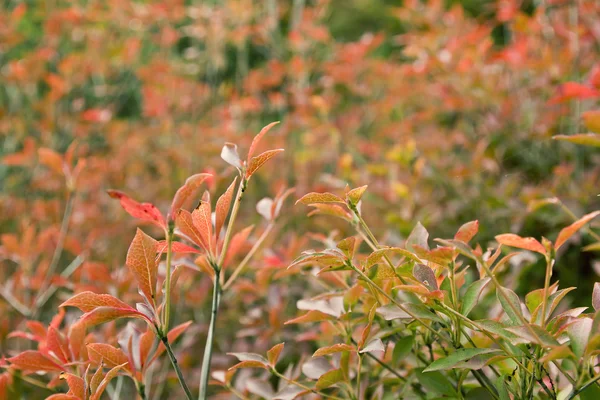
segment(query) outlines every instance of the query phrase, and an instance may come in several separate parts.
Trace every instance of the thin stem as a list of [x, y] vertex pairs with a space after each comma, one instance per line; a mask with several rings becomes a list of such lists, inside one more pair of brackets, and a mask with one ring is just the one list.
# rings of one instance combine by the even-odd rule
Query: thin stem
[[[67, 199], [57, 243], [54, 253], [44, 279], [38, 293], [42, 294], [47, 290], [51, 283], [52, 278], [55, 272], [64, 248], [64, 246], [69, 227], [75, 199], [76, 195], [70, 188], [67, 193]], [[37, 313], [36, 309], [33, 314]], [[37, 301], [33, 304], [37, 303]]]
[[243, 270], [248, 263], [262, 244], [266, 238], [272, 230], [274, 225], [271, 221], [261, 235], [254, 244], [250, 251], [246, 255], [223, 286], [223, 291], [227, 290], [232, 284], [237, 277]]
[[571, 400], [573, 399], [590, 386], [600, 380], [600, 375], [599, 375], [589, 380], [577, 389], [574, 388], [572, 393], [571, 393], [567, 399], [567, 400]]
[[25, 317], [28, 318], [31, 316], [31, 311], [23, 304], [9, 292], [4, 289], [6, 288], [0, 288], [0, 294], [5, 300], [9, 304], [17, 311]]
[[273, 368], [272, 370], [273, 374], [289, 383], [301, 388], [312, 393], [317, 394], [325, 398], [336, 400], [342, 400], [341, 398], [334, 396], [325, 394], [309, 387], [302, 384], [294, 380], [288, 378]]
[[221, 295], [220, 280], [220, 268], [215, 268], [214, 284], [212, 300], [212, 306], [210, 323], [206, 341], [204, 354], [201, 371], [201, 376], [199, 392], [199, 400], [207, 400], [207, 395], [208, 383], [210, 371], [210, 366], [212, 355], [214, 336], [219, 304]]
[[546, 313], [547, 303], [549, 292], [548, 294], [549, 289], [551, 276], [552, 274], [553, 260], [551, 256], [546, 256], [546, 268], [545, 275], [544, 290], [544, 294], [542, 302], [541, 317], [541, 327], [543, 328], [545, 325]]
[[[403, 381], [407, 381], [405, 377], [401, 375], [391, 367], [389, 365], [382, 361], [374, 355], [369, 352], [365, 353], [365, 355], [376, 362], [382, 367], [394, 375], [398, 378]], [[357, 345], [357, 343], [351, 336], [351, 342], [355, 345]]]
[[219, 258], [217, 264], [219, 268], [221, 268], [227, 253], [231, 238], [233, 230], [233, 226], [240, 208], [241, 201], [246, 188], [247, 183], [247, 179], [242, 178], [239, 185], [236, 197], [228, 223], [223, 244]]
[[358, 359], [357, 376], [356, 389], [356, 393], [357, 399], [361, 400], [360, 399], [361, 397], [360, 393], [361, 393], [360, 389], [361, 385], [361, 376], [362, 362], [362, 358], [361, 354], [357, 354]]
[[135, 383], [136, 388], [138, 393], [142, 400], [146, 400], [147, 399], [145, 389], [145, 385], [142, 383], [136, 380]]
[[170, 220], [166, 235], [167, 245], [166, 268], [165, 293], [165, 301], [163, 325], [165, 334], [169, 331], [170, 318], [171, 300], [171, 275], [172, 253], [172, 245], [174, 230], [174, 225]]
[[[83, 253], [78, 256], [65, 268], [61, 274], [61, 278], [69, 278], [83, 263], [87, 254]], [[58, 288], [55, 285], [51, 284], [46, 291], [41, 294], [37, 299], [35, 304], [35, 308], [36, 312], [45, 305], [45, 304], [56, 292]]]
[[178, 377], [181, 386], [185, 393], [188, 400], [193, 400], [193, 397], [189, 388], [186, 383], [181, 370], [178, 364], [177, 358], [175, 356], [167, 338], [166, 333], [163, 333], [159, 330], [158, 332], [161, 340], [165, 347], [172, 365]]
[[433, 334], [441, 339], [444, 339], [439, 332], [433, 329], [420, 318], [405, 307], [400, 303], [372, 281], [369, 277], [351, 263], [348, 263], [348, 266], [356, 272], [366, 281], [382, 294], [390, 301], [395, 305], [405, 312], [414, 319], [420, 323]]

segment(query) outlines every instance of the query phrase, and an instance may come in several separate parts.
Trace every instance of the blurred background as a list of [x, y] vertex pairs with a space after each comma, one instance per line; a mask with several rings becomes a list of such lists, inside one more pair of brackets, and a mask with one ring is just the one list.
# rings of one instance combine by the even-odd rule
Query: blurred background
[[[433, 237], [451, 237], [462, 223], [478, 218], [481, 228], [477, 240], [484, 249], [496, 234], [508, 232], [555, 239], [559, 230], [573, 221], [565, 206], [578, 216], [599, 208], [600, 153], [594, 148], [553, 140], [552, 135], [586, 132], [580, 114], [598, 105], [600, 85], [600, 3], [595, 0], [465, 0], [461, 1], [319, 0], [126, 1], [122, 0], [1, 0], [0, 5], [0, 276], [2, 288], [0, 330], [0, 351], [15, 348], [5, 336], [32, 316], [49, 323], [64, 293], [86, 289], [136, 297], [123, 261], [136, 224], [104, 190], [121, 189], [139, 201], [150, 201], [165, 211], [175, 190], [193, 173], [212, 172], [211, 191], [219, 195], [231, 181], [233, 170], [218, 157], [224, 142], [236, 142], [244, 155], [253, 136], [268, 122], [282, 121], [266, 138], [269, 148], [283, 147], [287, 151], [258, 174], [249, 189], [243, 222], [260, 224], [252, 205], [265, 196], [273, 197], [284, 186], [297, 188], [294, 199], [309, 191], [343, 191], [344, 186], [370, 185], [363, 206], [365, 217], [385, 244], [397, 244], [421, 221]], [[306, 218], [306, 208], [287, 201], [277, 233], [253, 267], [264, 275], [249, 278], [238, 299], [226, 303], [226, 314], [239, 325], [239, 306], [259, 310], [241, 322], [249, 336], [259, 332], [260, 313], [269, 314], [274, 327], [279, 309], [268, 311], [265, 295], [271, 275], [263, 271], [287, 265], [307, 244], [306, 232], [349, 232], [348, 227], [326, 218]], [[580, 251], [593, 240], [584, 233], [563, 249], [556, 265], [561, 287], [578, 286], [573, 302], [588, 306], [593, 282], [599, 278], [598, 253]], [[512, 277], [520, 295], [543, 284], [542, 261], [523, 257]], [[210, 280], [186, 280], [181, 293], [193, 304], [205, 304]], [[61, 288], [56, 298], [36, 310], [35, 295], [52, 269], [57, 270], [51, 281]], [[200, 306], [186, 314], [204, 322], [208, 309]], [[286, 293], [268, 298], [284, 308]]]

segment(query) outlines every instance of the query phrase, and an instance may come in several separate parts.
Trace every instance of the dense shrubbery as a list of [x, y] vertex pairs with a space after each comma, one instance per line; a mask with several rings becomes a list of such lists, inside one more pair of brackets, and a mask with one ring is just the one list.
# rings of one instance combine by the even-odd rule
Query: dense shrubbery
[[[597, 397], [598, 316], [591, 308], [599, 244], [593, 228], [584, 227], [598, 208], [598, 137], [580, 132], [600, 131], [600, 112], [592, 110], [600, 97], [598, 5], [596, 1], [552, 1], [533, 6], [508, 0], [481, 7], [475, 16], [437, 1], [406, 1], [401, 7], [378, 2], [358, 35], [351, 9], [361, 2], [348, 2], [341, 13], [327, 1], [256, 4], [230, 0], [215, 5], [121, 2], [9, 3], [0, 14], [1, 265], [0, 350], [7, 357], [1, 362], [0, 397], [40, 398], [71, 388], [70, 400], [107, 390], [112, 397], [135, 390], [156, 398], [180, 398], [175, 370], [193, 393], [212, 367], [213, 386], [202, 385], [203, 395], [248, 398], [292, 398], [306, 390], [340, 398], [569, 398], [585, 387], [582, 396]], [[258, 154], [252, 134], [276, 118], [282, 121], [259, 146], [287, 149], [248, 181], [260, 164], [280, 151]], [[305, 218], [300, 207], [285, 203], [289, 186], [298, 194], [334, 192], [302, 197], [315, 214], [331, 214], [335, 217]], [[148, 222], [138, 234], [111, 196], [135, 217]], [[247, 160], [240, 160], [229, 140], [251, 153]], [[433, 248], [424, 225], [440, 241]], [[502, 253], [510, 247], [524, 248], [523, 254]], [[82, 317], [60, 304], [80, 307]], [[326, 250], [302, 254], [316, 244]], [[219, 310], [215, 328], [211, 307]], [[223, 195], [211, 204], [209, 193]], [[309, 312], [294, 319], [298, 308]]]

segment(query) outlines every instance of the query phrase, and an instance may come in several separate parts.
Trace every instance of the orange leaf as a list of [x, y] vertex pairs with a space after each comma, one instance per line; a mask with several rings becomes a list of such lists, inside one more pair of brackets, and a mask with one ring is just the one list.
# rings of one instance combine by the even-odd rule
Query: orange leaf
[[179, 209], [183, 206], [185, 202], [200, 186], [204, 181], [213, 175], [206, 173], [200, 173], [190, 176], [185, 182], [183, 186], [179, 188], [174, 197], [171, 205], [171, 209], [170, 214], [171, 218], [175, 218]]
[[70, 389], [68, 394], [71, 394], [82, 400], [85, 399], [85, 383], [83, 379], [77, 376], [70, 373], [65, 373], [63, 376], [66, 380]]
[[48, 332], [46, 340], [46, 346], [48, 350], [52, 352], [54, 356], [64, 363], [68, 363], [68, 349], [65, 340], [61, 336], [59, 332], [54, 327], [50, 326], [48, 329]]
[[158, 265], [156, 256], [157, 252], [157, 241], [143, 232], [142, 230], [138, 228], [135, 236], [128, 250], [126, 260], [126, 264], [137, 280], [139, 288], [151, 304], [155, 304], [156, 298], [157, 271]]
[[153, 331], [148, 327], [147, 331], [142, 334], [140, 338], [139, 352], [140, 356], [140, 360], [144, 368], [148, 365], [150, 361], [148, 358], [149, 355], [155, 340], [155, 335]]
[[204, 249], [207, 248], [206, 244], [197, 229], [194, 225], [192, 215], [188, 210], [180, 209], [177, 213], [176, 221], [176, 225], [179, 231], [183, 236]]
[[542, 244], [534, 238], [530, 237], [524, 238], [514, 234], [503, 234], [495, 237], [496, 240], [501, 244], [508, 246], [520, 248], [540, 253], [546, 256], [546, 251]]
[[591, 98], [595, 98], [600, 96], [600, 91], [597, 90], [589, 86], [575, 82], [566, 82], [558, 87], [556, 95], [551, 98], [548, 103], [551, 104], [558, 104], [573, 99], [577, 99], [581, 100]]
[[274, 367], [277, 362], [282, 351], [284, 347], [284, 343], [281, 343], [274, 346], [268, 351], [267, 352], [267, 358], [269, 361], [270, 365]]
[[233, 181], [225, 192], [221, 195], [217, 201], [215, 211], [215, 236], [218, 240], [221, 229], [229, 212], [230, 207], [233, 196], [233, 192], [237, 181], [237, 175]]
[[284, 149], [277, 149], [273, 150], [269, 150], [264, 152], [257, 156], [252, 158], [249, 162], [246, 172], [246, 179], [248, 179], [264, 164], [269, 160], [279, 153], [284, 151]]
[[64, 174], [63, 164], [63, 157], [58, 153], [51, 149], [45, 148], [39, 148], [38, 151], [39, 162], [47, 167], [54, 172], [60, 175]]
[[200, 236], [203, 242], [206, 246], [205, 250], [210, 253], [213, 249], [212, 221], [211, 214], [211, 207], [210, 202], [206, 201], [202, 201], [198, 207], [191, 213], [192, 221]]
[[258, 145], [263, 136], [274, 126], [280, 123], [277, 121], [273, 122], [262, 128], [260, 132], [254, 137], [250, 147], [249, 150], [247, 159], [248, 164], [250, 164], [250, 161], [255, 152]]
[[589, 111], [582, 113], [582, 118], [585, 126], [591, 131], [596, 133], [600, 133], [600, 110], [592, 110], [594, 111]]
[[223, 265], [225, 266], [229, 265], [236, 255], [241, 251], [243, 246], [246, 242], [254, 226], [253, 225], [245, 228], [238, 232], [232, 237], [228, 251], [225, 259]]
[[[202, 252], [196, 248], [192, 247], [180, 242], [173, 241], [171, 249], [173, 253], [192, 253], [201, 254]], [[165, 253], [167, 250], [167, 240], [161, 240], [157, 242], [157, 253]]]
[[469, 222], [462, 225], [457, 232], [454, 237], [455, 240], [459, 240], [463, 242], [468, 243], [477, 233], [479, 228], [479, 224], [477, 220]]
[[166, 229], [166, 224], [164, 218], [159, 210], [151, 203], [140, 203], [134, 200], [122, 192], [115, 190], [108, 190], [107, 192], [111, 198], [119, 199], [121, 205], [129, 214], [135, 218], [154, 223], [164, 229]]
[[313, 357], [318, 357], [335, 353], [341, 352], [352, 351], [356, 351], [356, 347], [346, 344], [336, 344], [334, 345], [318, 349], [313, 355]]
[[29, 350], [21, 353], [16, 356], [7, 359], [11, 364], [13, 366], [18, 369], [28, 371], [64, 371], [64, 368], [43, 354], [38, 351]]
[[559, 234], [556, 240], [555, 245], [555, 249], [557, 250], [572, 236], [587, 223], [599, 215], [600, 215], [600, 211], [595, 211], [584, 216], [572, 224], [562, 229]]
[[73, 306], [78, 308], [84, 312], [89, 312], [99, 307], [128, 308], [133, 309], [132, 307], [118, 299], [108, 294], [97, 294], [90, 291], [86, 291], [75, 295], [60, 305], [59, 307]]
[[103, 307], [99, 307], [85, 314], [80, 318], [80, 322], [86, 325], [86, 327], [90, 327], [117, 319], [122, 318], [136, 318], [143, 319], [151, 323], [147, 316], [137, 311], [130, 308], [122, 309], [123, 308]]
[[[174, 343], [181, 334], [183, 334], [187, 328], [191, 325], [193, 321], [188, 321], [178, 325], [174, 327], [168, 332], [167, 337], [170, 344]], [[164, 352], [166, 349], [163, 343], [160, 341], [159, 346], [154, 355], [151, 361], [148, 362], [148, 365]]]
[[320, 193], [312, 192], [305, 195], [296, 202], [296, 204], [300, 203], [310, 205], [314, 203], [338, 203], [345, 204], [343, 199], [333, 194], [329, 193]]
[[260, 362], [256, 361], [243, 361], [229, 368], [228, 371], [230, 371], [241, 368], [259, 368], [268, 369], [268, 367], [264, 364]]
[[318, 203], [314, 204], [310, 204], [310, 206], [316, 208], [307, 214], [309, 217], [318, 214], [329, 215], [333, 216], [349, 221], [351, 220], [351, 215], [345, 210], [341, 207], [335, 204], [320, 204]]
[[[87, 345], [89, 360], [97, 365], [103, 363], [110, 368], [129, 362], [127, 355], [120, 349], [104, 343], [91, 343]], [[128, 365], [127, 369], [131, 369]]]
[[90, 400], [99, 400], [107, 386], [113, 378], [117, 376], [118, 372], [127, 364], [122, 364], [111, 369], [107, 373], [94, 392], [90, 398]]
[[553, 139], [558, 140], [565, 141], [577, 144], [594, 147], [600, 147], [600, 134], [590, 133], [584, 133], [586, 134], [563, 135], [559, 135], [553, 136]]
[[84, 398], [68, 394], [60, 393], [56, 394], [54, 394], [46, 398], [46, 400], [81, 400]]
[[299, 317], [289, 320], [284, 323], [286, 325], [291, 324], [295, 324], [315, 322], [319, 322], [328, 320], [332, 320], [335, 318], [332, 316], [316, 310], [312, 310], [307, 313]]

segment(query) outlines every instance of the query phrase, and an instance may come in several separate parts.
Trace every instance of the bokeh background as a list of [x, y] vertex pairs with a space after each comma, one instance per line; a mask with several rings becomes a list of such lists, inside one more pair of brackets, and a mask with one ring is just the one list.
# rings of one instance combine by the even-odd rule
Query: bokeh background
[[[133, 298], [137, 296], [123, 262], [137, 224], [104, 192], [110, 188], [123, 190], [139, 201], [150, 201], [166, 211], [175, 190], [193, 173], [213, 172], [209, 187], [216, 194], [226, 189], [234, 171], [218, 157], [224, 142], [235, 142], [244, 153], [255, 133], [271, 121], [282, 121], [268, 136], [268, 148], [283, 147], [287, 151], [253, 178], [240, 225], [262, 224], [251, 206], [265, 196], [273, 197], [283, 186], [296, 187], [296, 197], [310, 191], [342, 191], [345, 186], [370, 185], [362, 208], [375, 233], [389, 244], [399, 243], [420, 220], [433, 237], [450, 237], [463, 222], [480, 220], [479, 242], [484, 248], [496, 234], [507, 232], [553, 239], [573, 218], [557, 203], [542, 200], [556, 197], [577, 216], [599, 208], [600, 154], [594, 149], [552, 139], [553, 135], [585, 132], [580, 114], [598, 105], [600, 85], [600, 4], [596, 0], [404, 1], [378, 0], [260, 0], [184, 1], [4, 0], [0, 1], [0, 267], [0, 352], [7, 355], [28, 345], [6, 337], [32, 316], [48, 324], [58, 303], [72, 292], [87, 289]], [[349, 227], [326, 218], [306, 218], [306, 209], [287, 201], [277, 230], [252, 266], [255, 273], [241, 281], [237, 296], [224, 300], [224, 319], [232, 320], [231, 331], [220, 336], [222, 353], [214, 361], [225, 366], [229, 360], [223, 354], [231, 347], [266, 346], [285, 333], [280, 316], [307, 284], [291, 280], [277, 286], [274, 275], [308, 245], [311, 231], [327, 235], [337, 228], [341, 236]], [[588, 306], [593, 282], [598, 280], [598, 253], [580, 251], [593, 240], [584, 233], [564, 248], [555, 270], [562, 287], [579, 286], [571, 301]], [[200, 321], [189, 339], [186, 366], [196, 367], [207, 322], [210, 280], [190, 273], [179, 293], [192, 306], [177, 315]], [[532, 257], [516, 261], [510, 277], [521, 294], [542, 285], [543, 269]], [[36, 311], [36, 294], [54, 267], [58, 294]], [[77, 260], [84, 260], [72, 273], [60, 275]], [[576, 91], [567, 82], [580, 83]]]

